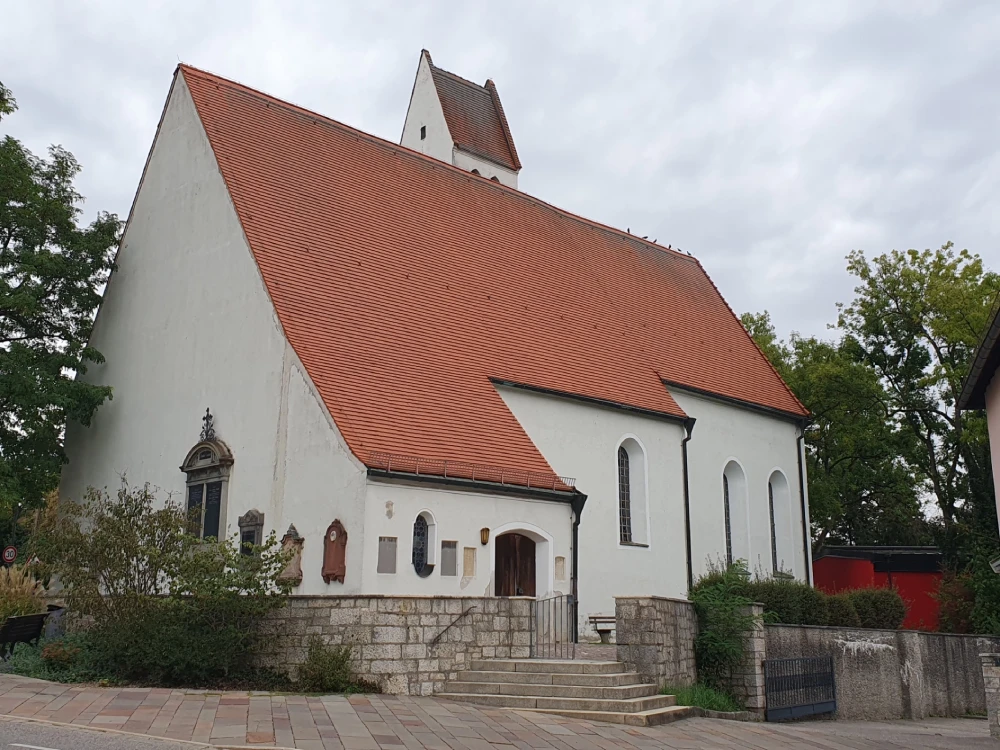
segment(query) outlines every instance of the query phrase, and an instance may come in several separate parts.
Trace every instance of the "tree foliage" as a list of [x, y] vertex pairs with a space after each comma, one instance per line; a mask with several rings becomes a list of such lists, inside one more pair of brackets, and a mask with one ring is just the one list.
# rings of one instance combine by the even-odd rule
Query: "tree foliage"
[[807, 472], [813, 540], [817, 546], [826, 543], [881, 544], [916, 544], [928, 541], [928, 530], [922, 514], [918, 491], [919, 481], [901, 457], [903, 437], [888, 418], [885, 391], [874, 369], [863, 361], [863, 354], [851, 339], [832, 342], [792, 335], [788, 343], [780, 340], [766, 311], [759, 314], [744, 314], [741, 321], [796, 395], [811, 412], [811, 422], [805, 436]]
[[[59, 146], [50, 147], [47, 159], [36, 157], [17, 140], [7, 135], [0, 142], [0, 507], [22, 503], [28, 507], [40, 505], [45, 493], [56, 485], [65, 456], [62, 447], [63, 428], [68, 418], [88, 425], [97, 407], [111, 396], [111, 388], [84, 383], [74, 375], [85, 373], [88, 364], [102, 362], [100, 353], [88, 345], [93, 317], [110, 272], [121, 225], [116, 215], [102, 213], [86, 228], [78, 226], [81, 198], [72, 185], [81, 168], [71, 153]], [[0, 115], [10, 115], [17, 108], [12, 94], [0, 84]]]
[[839, 328], [857, 344], [864, 362], [874, 369], [885, 389], [887, 418], [905, 438], [903, 458], [912, 466], [940, 511], [948, 541], [967, 532], [984, 533], [995, 540], [997, 533], [990, 458], [985, 420], [981, 413], [959, 411], [956, 402], [1000, 287], [1000, 277], [984, 269], [981, 259], [965, 250], [956, 251], [950, 242], [936, 250], [893, 252], [869, 260], [859, 250], [848, 255], [848, 269], [859, 281], [852, 303], [840, 306]]

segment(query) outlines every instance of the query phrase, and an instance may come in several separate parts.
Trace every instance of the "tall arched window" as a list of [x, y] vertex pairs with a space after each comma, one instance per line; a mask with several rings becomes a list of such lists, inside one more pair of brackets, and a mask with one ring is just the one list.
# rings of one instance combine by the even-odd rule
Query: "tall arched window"
[[768, 493], [771, 528], [772, 569], [774, 573], [783, 573], [794, 574], [795, 545], [793, 539], [792, 501], [788, 480], [782, 471], [774, 470], [768, 481]]
[[624, 543], [632, 543], [631, 496], [629, 454], [623, 445], [618, 448], [618, 478], [619, 500], [619, 523], [620, 541]]
[[777, 539], [775, 523], [774, 490], [773, 482], [768, 480], [768, 496], [770, 525], [772, 568], [773, 573], [777, 573], [779, 569], [777, 546]]
[[742, 467], [735, 461], [730, 461], [725, 467], [722, 480], [727, 565], [740, 559], [749, 564], [751, 557], [749, 533], [748, 499], [746, 478]]
[[646, 459], [644, 451], [638, 440], [632, 437], [626, 437], [620, 444], [617, 450], [619, 542], [624, 545], [648, 546], [648, 522], [646, 488]]
[[725, 520], [725, 531], [726, 559], [727, 565], [731, 565], [733, 561], [732, 544], [732, 537], [731, 518], [730, 503], [729, 482], [728, 477], [724, 473], [723, 480], [724, 512]]

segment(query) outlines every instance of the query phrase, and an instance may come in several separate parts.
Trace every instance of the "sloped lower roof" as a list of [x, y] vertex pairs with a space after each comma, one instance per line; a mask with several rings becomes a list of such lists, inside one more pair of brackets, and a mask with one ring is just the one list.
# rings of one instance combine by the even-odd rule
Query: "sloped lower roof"
[[660, 379], [797, 415], [807, 414], [754, 344], [695, 259], [572, 215], [524, 194], [184, 64], [179, 69], [187, 83], [282, 327], [355, 455], [370, 466], [372, 451], [466, 461], [547, 473], [550, 467], [497, 393], [491, 378], [623, 404], [680, 418], [685, 416]]
[[429, 52], [423, 49], [422, 54], [426, 57], [450, 133], [457, 147], [516, 171], [520, 170], [521, 166], [495, 85], [491, 79], [483, 87], [433, 65]]

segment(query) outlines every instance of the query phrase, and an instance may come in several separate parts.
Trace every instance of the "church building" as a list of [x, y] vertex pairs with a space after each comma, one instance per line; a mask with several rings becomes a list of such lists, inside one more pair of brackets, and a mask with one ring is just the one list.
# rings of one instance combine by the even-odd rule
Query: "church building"
[[78, 500], [89, 486], [115, 488], [123, 474], [183, 503], [200, 519], [199, 534], [259, 541], [273, 531], [300, 554], [296, 594], [574, 597], [581, 637], [592, 636], [590, 616], [615, 614], [614, 596], [685, 597], [691, 581], [714, 565], [742, 558], [752, 570], [809, 580], [810, 554], [802, 440], [807, 412], [759, 351], [696, 258], [551, 205], [517, 189], [521, 162], [495, 84], [478, 85], [438, 68], [425, 50], [420, 58], [400, 143], [386, 141], [238, 83], [182, 64], [174, 75], [90, 342], [107, 358], [85, 376], [115, 391], [88, 426], [68, 425], [61, 495]]

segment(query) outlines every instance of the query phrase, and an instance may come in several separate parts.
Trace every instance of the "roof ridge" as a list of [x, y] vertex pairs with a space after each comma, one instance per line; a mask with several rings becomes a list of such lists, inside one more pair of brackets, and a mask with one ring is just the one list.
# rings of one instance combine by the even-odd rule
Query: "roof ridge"
[[[314, 111], [236, 81], [184, 63], [178, 63], [177, 68], [220, 84], [236, 87], [249, 95], [260, 97], [309, 117], [317, 118], [330, 125], [366, 139], [378, 146], [454, 172], [465, 177], [475, 177], [465, 170], [399, 144], [371, 134]], [[696, 258], [675, 248], [663, 246], [606, 224], [583, 216], [501, 183], [481, 179], [477, 184], [504, 191], [514, 196], [545, 208], [572, 220], [603, 230], [623, 239], [641, 242], [650, 247], [671, 255], [697, 263], [707, 277], [704, 269]]]
[[428, 61], [433, 71], [449, 76], [459, 82], [475, 88], [479, 90], [485, 90], [487, 86], [478, 84], [471, 80], [437, 66], [431, 62], [429, 55], [428, 57]]

